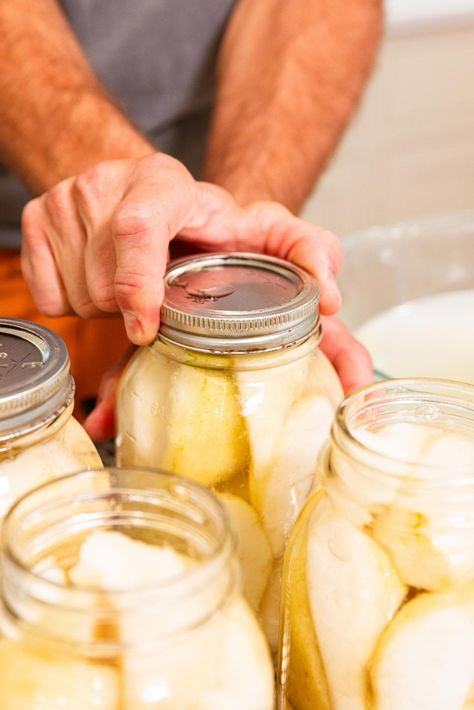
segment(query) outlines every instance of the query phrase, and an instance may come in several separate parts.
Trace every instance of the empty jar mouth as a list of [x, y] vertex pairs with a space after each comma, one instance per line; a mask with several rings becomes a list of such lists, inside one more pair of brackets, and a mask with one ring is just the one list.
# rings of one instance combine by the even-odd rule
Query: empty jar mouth
[[[0, 556], [3, 623], [26, 627], [31, 635], [46, 636], [57, 642], [81, 644], [88, 653], [107, 655], [116, 651], [117, 646], [155, 644], [172, 635], [204, 622], [220, 607], [235, 588], [234, 543], [225, 512], [211, 492], [199, 485], [169, 473], [147, 469], [122, 469], [109, 468], [72, 474], [45, 484], [29, 492], [15, 504], [5, 518]], [[51, 572], [56, 569], [69, 570], [77, 563], [81, 546], [90, 534], [98, 531], [121, 532], [132, 538], [151, 544], [168, 547], [189, 559], [190, 563], [186, 570], [162, 581], [103, 590], [90, 586], [70, 585]], [[119, 638], [85, 638], [81, 620], [112, 628], [123, 617], [128, 619], [126, 636]], [[48, 622], [53, 616], [64, 624]]]

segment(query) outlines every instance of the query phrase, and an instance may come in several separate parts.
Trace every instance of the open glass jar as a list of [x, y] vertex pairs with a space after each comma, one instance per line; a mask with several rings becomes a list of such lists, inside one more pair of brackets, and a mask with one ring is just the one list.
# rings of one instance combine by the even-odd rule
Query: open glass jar
[[340, 710], [471, 710], [474, 706], [474, 386], [440, 380], [391, 380], [371, 386], [346, 398], [339, 407], [329, 443], [321, 458], [321, 479], [296, 524], [285, 556], [280, 655], [279, 708]]
[[188, 258], [173, 263], [168, 270], [160, 331], [153, 345], [139, 350], [125, 371], [118, 393], [117, 463], [126, 466], [157, 466], [183, 475], [214, 489], [228, 510], [238, 534], [238, 553], [243, 567], [245, 595], [255, 609], [260, 609], [270, 638], [275, 642], [278, 623], [281, 562], [287, 536], [313, 484], [318, 452], [328, 432], [342, 390], [334, 369], [317, 347], [321, 336], [318, 287], [305, 271], [282, 260], [253, 254], [218, 254]]
[[54, 477], [78, 470], [101, 466], [101, 460], [90, 438], [78, 422], [72, 417], [74, 389], [74, 384], [70, 373], [68, 352], [62, 339], [46, 327], [20, 320], [0, 319], [0, 520], [4, 516], [11, 504], [26, 491]]
[[222, 506], [209, 491], [189, 481], [156, 471], [104, 469], [69, 475], [33, 490], [19, 501], [6, 516], [1, 554], [0, 661], [0, 707], [4, 710], [29, 710], [63, 708], [74, 710], [270, 710], [274, 707], [273, 671], [267, 645], [252, 612], [240, 594], [233, 541]]

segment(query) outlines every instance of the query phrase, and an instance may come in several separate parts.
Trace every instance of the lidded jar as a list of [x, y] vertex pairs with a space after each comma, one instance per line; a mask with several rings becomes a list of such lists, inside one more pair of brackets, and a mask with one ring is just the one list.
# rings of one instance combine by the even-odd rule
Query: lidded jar
[[313, 483], [318, 452], [328, 433], [336, 405], [343, 394], [333, 367], [318, 348], [321, 335], [318, 286], [305, 271], [289, 263], [272, 257], [245, 253], [202, 255], [172, 262], [165, 277], [165, 293], [160, 330], [154, 343], [138, 351], [124, 373], [118, 392], [118, 422], [117, 459], [120, 465], [143, 465], [160, 467], [188, 477], [213, 489], [227, 508], [237, 530], [247, 598], [256, 610], [264, 604], [276, 627], [278, 616], [279, 565], [290, 529]]
[[338, 408], [329, 443], [321, 457], [321, 478], [294, 527], [285, 558], [282, 600], [282, 628], [279, 665], [279, 708], [339, 710], [467, 710], [474, 707], [474, 385], [439, 380], [415, 379], [380, 382], [348, 396]]
[[265, 639], [249, 607], [240, 594], [238, 568], [225, 512], [214, 496], [205, 488], [172, 475], [148, 470], [104, 469], [71, 474], [34, 489], [14, 505], [6, 518], [1, 552], [0, 657], [0, 707], [4, 710], [32, 710], [36, 708], [82, 710], [269, 710], [274, 707], [273, 670]]
[[78, 422], [72, 417], [74, 390], [74, 383], [70, 373], [69, 355], [62, 339], [47, 328], [27, 321], [1, 318], [0, 323], [0, 520], [4, 516], [11, 504], [26, 491], [53, 477], [77, 470], [101, 466], [101, 460], [90, 438]]

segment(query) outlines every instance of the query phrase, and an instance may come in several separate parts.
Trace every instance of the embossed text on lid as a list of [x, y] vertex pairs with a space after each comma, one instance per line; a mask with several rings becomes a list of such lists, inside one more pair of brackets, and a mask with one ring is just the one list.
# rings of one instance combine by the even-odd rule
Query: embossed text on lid
[[0, 439], [17, 433], [18, 429], [30, 429], [41, 425], [55, 414], [59, 408], [72, 399], [73, 385], [69, 371], [69, 356], [63, 340], [49, 329], [27, 321], [11, 319], [0, 319]]
[[283, 260], [261, 255], [244, 253], [206, 255], [182, 259], [171, 264], [166, 275], [166, 286], [159, 337], [198, 350], [221, 352], [247, 352], [251, 350], [277, 349], [301, 340], [317, 330], [319, 325], [319, 292], [317, 284], [305, 271]]

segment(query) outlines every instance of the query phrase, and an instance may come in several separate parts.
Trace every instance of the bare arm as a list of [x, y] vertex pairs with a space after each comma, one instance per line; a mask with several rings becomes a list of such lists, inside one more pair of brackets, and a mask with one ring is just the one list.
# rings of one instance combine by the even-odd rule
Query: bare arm
[[379, 41], [382, 15], [380, 0], [244, 0], [240, 0], [228, 28], [221, 51], [218, 73], [217, 101], [205, 169], [205, 178], [226, 187], [242, 203], [257, 199], [275, 199], [295, 211], [299, 210], [335, 147], [356, 105], [370, 70]]
[[115, 158], [138, 157], [150, 153], [154, 149], [125, 116], [96, 78], [58, 5], [56, 0], [0, 0], [0, 162], [14, 172], [35, 192], [39, 193], [66, 177], [76, 174], [100, 160]]

